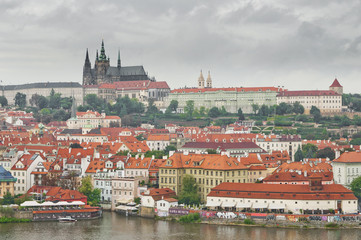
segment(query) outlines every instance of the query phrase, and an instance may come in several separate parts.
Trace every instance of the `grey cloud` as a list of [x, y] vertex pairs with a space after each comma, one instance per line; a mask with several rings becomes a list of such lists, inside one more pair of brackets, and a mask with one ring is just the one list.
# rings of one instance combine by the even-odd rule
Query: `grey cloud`
[[[186, 0], [182, 1], [168, 0], [141, 1], [91, 0], [63, 1], [61, 5], [56, 1], [25, 0], [7, 1], [0, 1], [0, 78], [6, 83], [21, 83], [29, 81], [81, 81], [82, 66], [86, 48], [89, 48], [92, 63], [94, 63], [95, 52], [100, 46], [100, 41], [104, 37], [107, 53], [115, 65], [117, 49], [121, 49], [122, 63], [126, 65], [143, 64], [146, 70], [160, 80], [166, 80], [172, 88], [184, 86], [195, 86], [200, 69], [211, 70], [215, 86], [259, 86], [284, 85], [288, 88], [327, 88], [333, 77], [337, 75], [347, 91], [361, 91], [351, 86], [361, 78], [360, 36], [359, 16], [360, 2], [356, 0], [344, 2], [337, 1], [291, 0], [259, 1], [198, 1]], [[229, 10], [224, 12], [225, 6]]]

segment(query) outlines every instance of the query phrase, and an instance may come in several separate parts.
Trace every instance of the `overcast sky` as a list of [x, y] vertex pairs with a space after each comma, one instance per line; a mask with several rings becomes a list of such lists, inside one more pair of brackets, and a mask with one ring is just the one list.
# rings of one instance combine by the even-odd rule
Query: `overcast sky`
[[241, 86], [284, 86], [288, 89], [327, 89], [336, 76], [347, 92], [361, 92], [361, 0], [341, 0], [257, 0], [253, 1], [199, 0], [133, 0], [129, 1], [113, 0], [75, 0], [71, 1], [29, 0], [0, 0], [0, 79], [5, 84], [17, 84], [30, 82], [61, 81], [81, 81], [86, 48], [88, 48], [92, 65], [94, 64], [95, 53], [104, 38], [106, 54], [111, 58], [111, 65], [116, 66], [117, 50], [121, 51], [122, 65], [143, 65], [150, 76], [155, 76], [158, 81], [167, 81], [171, 88], [196, 86], [200, 70], [206, 73], [210, 69], [214, 87]]

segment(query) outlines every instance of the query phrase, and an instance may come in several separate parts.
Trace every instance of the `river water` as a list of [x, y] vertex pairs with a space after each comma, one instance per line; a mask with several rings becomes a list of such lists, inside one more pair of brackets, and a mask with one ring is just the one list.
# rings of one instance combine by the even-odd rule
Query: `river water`
[[129, 217], [121, 216], [115, 213], [105, 212], [102, 219], [83, 221], [72, 223], [46, 222], [38, 222], [10, 224], [0, 224], [0, 239], [13, 240], [41, 240], [45, 239], [58, 240], [63, 240], [82, 239], [86, 240], [97, 239], [101, 240], [120, 239], [128, 240], [137, 239], [141, 240], [158, 239], [186, 240], [197, 239], [219, 239], [223, 240], [230, 239], [267, 239], [284, 240], [289, 239], [302, 240], [313, 239], [311, 240], [361, 239], [361, 230], [355, 229], [330, 230], [316, 229], [293, 229], [271, 228], [254, 227], [232, 226], [224, 226], [201, 224], [182, 224], [174, 222], [162, 221], [158, 221], [137, 217]]

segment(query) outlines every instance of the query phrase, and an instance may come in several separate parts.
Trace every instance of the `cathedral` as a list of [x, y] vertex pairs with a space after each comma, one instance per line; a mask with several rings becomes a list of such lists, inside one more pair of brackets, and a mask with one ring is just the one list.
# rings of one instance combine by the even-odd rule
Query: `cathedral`
[[94, 68], [91, 67], [91, 64], [89, 59], [88, 50], [86, 52], [86, 56], [84, 65], [83, 70], [83, 85], [98, 85], [104, 83], [110, 83], [122, 81], [151, 80], [147, 74], [144, 70], [143, 66], [121, 66], [120, 53], [119, 51], [118, 54], [117, 67], [110, 66], [110, 58], [106, 56], [105, 51], [104, 45], [104, 41], [102, 41], [100, 55], [96, 51], [96, 56]]

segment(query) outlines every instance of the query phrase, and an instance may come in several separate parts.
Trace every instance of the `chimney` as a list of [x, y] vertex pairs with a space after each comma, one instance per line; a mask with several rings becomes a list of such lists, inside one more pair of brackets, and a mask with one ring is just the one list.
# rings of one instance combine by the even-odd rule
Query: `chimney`
[[307, 177], [307, 171], [304, 171], [304, 177]]

